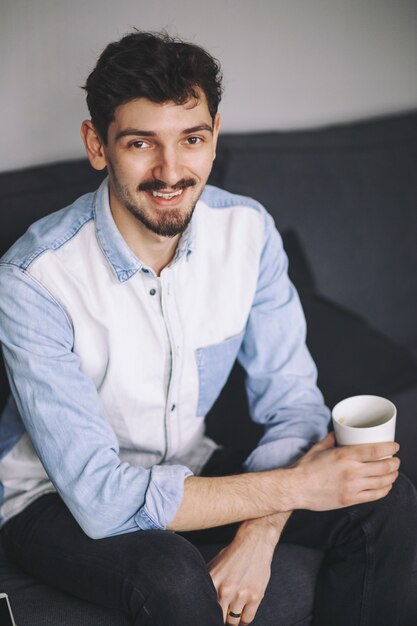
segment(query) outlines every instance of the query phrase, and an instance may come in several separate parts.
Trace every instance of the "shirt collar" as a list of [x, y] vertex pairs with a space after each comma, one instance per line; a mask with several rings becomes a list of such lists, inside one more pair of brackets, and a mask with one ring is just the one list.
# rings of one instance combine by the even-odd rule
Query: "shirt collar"
[[[96, 234], [100, 246], [103, 252], [119, 281], [124, 282], [131, 278], [136, 272], [142, 270], [144, 266], [143, 262], [131, 251], [117, 227], [114, 221], [110, 208], [108, 182], [108, 176], [101, 184], [96, 193], [94, 199], [94, 207], [93, 205]], [[186, 257], [192, 252], [193, 242], [195, 234], [195, 214], [180, 239], [173, 259], [171, 265], [175, 263], [186, 254]]]

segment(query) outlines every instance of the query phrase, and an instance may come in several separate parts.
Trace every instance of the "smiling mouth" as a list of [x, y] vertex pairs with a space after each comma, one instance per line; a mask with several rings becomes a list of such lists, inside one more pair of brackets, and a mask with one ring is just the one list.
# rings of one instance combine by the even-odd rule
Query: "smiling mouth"
[[160, 203], [163, 205], [169, 203], [175, 203], [177, 199], [182, 199], [182, 195], [190, 188], [194, 187], [198, 182], [192, 178], [183, 178], [174, 185], [171, 185], [159, 179], [142, 182], [138, 187], [138, 192], [146, 192], [156, 203]]
[[168, 193], [164, 193], [160, 191], [153, 191], [151, 192], [153, 197], [163, 198], [164, 199], [169, 200], [173, 198], [173, 197], [177, 197], [181, 195], [183, 193], [183, 189], [180, 190], [175, 192]]

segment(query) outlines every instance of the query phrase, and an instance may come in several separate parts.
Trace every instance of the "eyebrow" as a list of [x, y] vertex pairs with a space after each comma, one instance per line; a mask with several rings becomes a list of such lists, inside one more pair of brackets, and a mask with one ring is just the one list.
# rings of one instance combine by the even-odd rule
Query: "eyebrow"
[[209, 125], [205, 123], [200, 125], [199, 125], [182, 131], [182, 134], [191, 134], [196, 132], [207, 131], [213, 134], [213, 128]]
[[[128, 128], [118, 132], [115, 137], [115, 141], [127, 136], [152, 137], [157, 136], [157, 133], [153, 131], [148, 131], [132, 128]], [[209, 124], [203, 123], [205, 124], [198, 125], [191, 128], [184, 129], [181, 134], [186, 135], [192, 134], [196, 132], [206, 131], [213, 134], [213, 129]]]

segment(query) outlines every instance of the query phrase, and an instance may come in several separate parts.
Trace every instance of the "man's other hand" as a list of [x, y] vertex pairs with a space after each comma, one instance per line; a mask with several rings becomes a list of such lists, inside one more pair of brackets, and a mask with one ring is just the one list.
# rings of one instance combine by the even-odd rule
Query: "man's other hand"
[[[252, 521], [242, 524], [231, 544], [222, 550], [208, 565], [209, 571], [218, 595], [218, 600], [223, 612], [223, 619], [225, 623], [235, 626], [249, 624], [253, 621], [263, 597], [271, 575], [271, 562], [280, 533], [276, 530], [284, 526], [289, 514], [281, 514], [282, 524], [279, 515]], [[230, 612], [241, 616], [237, 617], [230, 616]], [[275, 528], [271, 534], [268, 528], [272, 529], [272, 524]]]

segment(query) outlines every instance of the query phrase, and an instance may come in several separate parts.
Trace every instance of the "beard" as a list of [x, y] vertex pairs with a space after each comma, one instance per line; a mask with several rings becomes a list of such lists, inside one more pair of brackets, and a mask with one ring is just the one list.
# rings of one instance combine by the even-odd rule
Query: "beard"
[[[184, 209], [174, 208], [162, 208], [154, 207], [150, 210], [146, 208], [145, 204], [141, 205], [140, 200], [136, 200], [129, 189], [128, 185], [122, 185], [115, 174], [113, 166], [109, 163], [109, 172], [115, 193], [120, 203], [140, 222], [150, 231], [160, 236], [172, 238], [183, 233], [186, 229], [190, 222], [196, 205], [201, 195], [204, 185], [199, 194], [191, 200], [190, 206]], [[142, 183], [137, 187], [137, 192], [156, 191], [171, 187], [159, 179]], [[196, 186], [197, 183], [193, 178], [179, 180], [172, 188], [175, 191], [189, 187]]]

